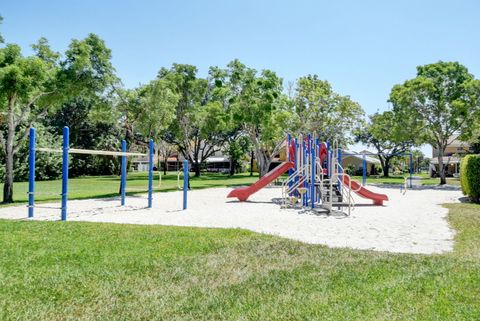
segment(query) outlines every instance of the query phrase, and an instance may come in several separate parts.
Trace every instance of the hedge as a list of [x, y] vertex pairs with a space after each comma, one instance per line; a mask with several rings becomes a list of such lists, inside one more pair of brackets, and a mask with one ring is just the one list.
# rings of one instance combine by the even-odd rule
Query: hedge
[[480, 155], [467, 155], [461, 160], [460, 169], [460, 180], [461, 184], [462, 192], [470, 198], [473, 202], [480, 203]]

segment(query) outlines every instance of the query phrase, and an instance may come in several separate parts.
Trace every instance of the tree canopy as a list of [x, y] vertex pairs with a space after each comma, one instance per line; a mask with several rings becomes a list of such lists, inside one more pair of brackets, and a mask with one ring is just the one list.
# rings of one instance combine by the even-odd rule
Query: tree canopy
[[395, 110], [404, 110], [406, 114], [413, 113], [422, 121], [425, 135], [425, 141], [429, 143], [439, 151], [438, 159], [440, 170], [441, 185], [446, 183], [443, 157], [445, 149], [457, 132], [465, 137], [471, 136], [474, 122], [478, 120], [480, 109], [480, 81], [475, 79], [473, 75], [469, 73], [466, 67], [457, 62], [441, 62], [417, 67], [417, 76], [401, 84], [393, 87], [389, 98]]

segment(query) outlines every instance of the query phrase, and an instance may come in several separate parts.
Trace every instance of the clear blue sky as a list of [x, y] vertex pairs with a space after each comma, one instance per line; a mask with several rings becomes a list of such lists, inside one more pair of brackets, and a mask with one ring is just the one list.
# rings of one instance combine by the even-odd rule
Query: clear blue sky
[[170, 66], [173, 62], [197, 65], [201, 75], [205, 75], [210, 65], [223, 66], [232, 59], [238, 58], [247, 65], [260, 70], [267, 68], [275, 71], [287, 82], [307, 74], [316, 74], [332, 83], [335, 90], [358, 101], [368, 113], [386, 109], [388, 95], [392, 86], [414, 76], [416, 66], [441, 60], [462, 62], [477, 78], [480, 78], [480, 1], [411, 0], [395, 1], [287, 1], [215, 0], [155, 1], [71, 0], [17, 1], [4, 1], [0, 9], [4, 22], [0, 29], [7, 41], [20, 44], [25, 50], [40, 37], [47, 37], [55, 50], [63, 51], [72, 38], [81, 38], [91, 32], [98, 34], [112, 50], [114, 66], [126, 86], [133, 87], [153, 79], [160, 67]]

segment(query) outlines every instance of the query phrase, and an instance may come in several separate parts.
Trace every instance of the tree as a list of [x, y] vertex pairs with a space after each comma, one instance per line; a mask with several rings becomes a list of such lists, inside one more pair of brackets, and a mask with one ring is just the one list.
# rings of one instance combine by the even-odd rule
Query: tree
[[[70, 128], [70, 145], [77, 148], [107, 150], [120, 149], [120, 128], [118, 125], [118, 119], [111, 116], [114, 110], [113, 101], [104, 97], [86, 97], [80, 96], [62, 104], [59, 108], [42, 122], [49, 126], [52, 131], [55, 135], [61, 136], [63, 127], [67, 124]], [[119, 172], [119, 161], [118, 157], [77, 154], [71, 154], [70, 159], [71, 168], [68, 173], [72, 177], [83, 175], [111, 175]]]
[[160, 162], [160, 158], [161, 156], [164, 160], [164, 164], [163, 171], [165, 176], [167, 174], [168, 158], [174, 154], [175, 150], [175, 146], [162, 139], [157, 142], [158, 158], [158, 167], [160, 171], [161, 166]]
[[176, 146], [178, 150], [192, 164], [196, 177], [200, 176], [200, 171], [202, 166], [208, 157], [212, 156], [215, 152], [220, 151], [226, 139], [225, 133], [227, 126], [227, 116], [221, 104], [217, 101], [211, 100], [212, 88], [206, 79], [197, 78], [197, 67], [189, 65], [174, 64], [171, 69], [162, 68], [159, 72], [157, 78], [167, 82], [169, 87], [179, 98], [175, 108], [175, 116], [165, 135], [166, 141]]
[[1, 125], [6, 128], [0, 135], [0, 143], [4, 151], [5, 165], [5, 179], [3, 195], [3, 202], [13, 202], [14, 158], [28, 134], [28, 128], [41, 118], [45, 116], [54, 108], [74, 97], [82, 95], [86, 96], [102, 94], [107, 87], [115, 80], [114, 70], [110, 62], [111, 52], [105, 46], [104, 42], [96, 35], [91, 34], [83, 40], [73, 40], [62, 60], [59, 54], [51, 50], [46, 39], [42, 38], [33, 48], [35, 53], [33, 56], [24, 57], [19, 46], [14, 44], [8, 44], [0, 50], [0, 110], [4, 112], [5, 118], [1, 118]]
[[241, 167], [241, 162], [240, 162], [251, 149], [251, 143], [248, 137], [240, 134], [242, 133], [238, 131], [239, 135], [230, 135], [231, 139], [229, 141], [225, 150], [226, 154], [229, 156], [230, 164], [230, 168], [229, 173], [232, 177], [237, 171], [237, 169]]
[[397, 156], [406, 152], [414, 146], [420, 143], [421, 122], [416, 119], [412, 113], [408, 114], [401, 111], [386, 111], [382, 113], [376, 113], [370, 117], [369, 122], [355, 132], [355, 138], [356, 141], [375, 148], [380, 161], [384, 177], [388, 177], [392, 159]]
[[249, 137], [252, 144], [261, 176], [267, 173], [273, 159], [278, 153], [295, 118], [292, 109], [291, 101], [283, 94], [282, 79], [270, 70], [264, 70], [259, 73], [254, 69], [247, 67], [238, 60], [234, 60], [228, 64], [226, 69], [211, 68], [210, 73], [217, 90], [215, 95], [229, 115], [233, 124], [237, 125], [239, 130]]
[[468, 72], [467, 68], [457, 62], [444, 62], [440, 62], [417, 67], [417, 77], [406, 81], [402, 84], [394, 86], [389, 97], [395, 110], [408, 110], [415, 113], [418, 118], [423, 122], [427, 142], [438, 150], [438, 161], [440, 173], [440, 184], [446, 184], [444, 160], [444, 151], [453, 138], [454, 134], [459, 133], [465, 138], [472, 134], [473, 125], [480, 112], [480, 81], [476, 79]]
[[295, 107], [299, 122], [297, 126], [299, 133], [317, 133], [322, 141], [332, 141], [336, 140], [340, 145], [344, 145], [352, 141], [351, 137], [352, 129], [358, 127], [364, 114], [363, 110], [359, 104], [351, 100], [349, 96], [343, 96], [333, 91], [331, 86], [328, 81], [320, 80], [317, 75], [309, 75], [298, 79], [294, 97]]
[[157, 156], [164, 155], [168, 151], [165, 160], [166, 167], [166, 159], [170, 154], [170, 144], [164, 141], [165, 131], [172, 122], [175, 115], [175, 108], [178, 103], [179, 96], [170, 89], [168, 83], [164, 80], [154, 80], [133, 90], [117, 90], [118, 97], [116, 106], [125, 136], [130, 150], [137, 145], [148, 146], [148, 140], [153, 139], [156, 144]]

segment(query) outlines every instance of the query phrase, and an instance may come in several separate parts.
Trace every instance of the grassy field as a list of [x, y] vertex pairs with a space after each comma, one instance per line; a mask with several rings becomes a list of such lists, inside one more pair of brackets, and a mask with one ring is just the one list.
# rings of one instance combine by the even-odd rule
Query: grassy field
[[[89, 176], [69, 179], [69, 199], [82, 199], [118, 196], [120, 181], [120, 176]], [[250, 184], [258, 179], [256, 172], [252, 178], [247, 174], [238, 174], [232, 177], [225, 174], [209, 173], [197, 178], [191, 172], [191, 179], [190, 184], [192, 189], [214, 187], [234, 186]], [[51, 181], [40, 181], [36, 182], [36, 201], [47, 201], [60, 200], [61, 186], [61, 180], [55, 180]], [[147, 173], [128, 173], [127, 186], [127, 194], [131, 194], [146, 193], [148, 181]], [[166, 176], [162, 176], [162, 183], [159, 185], [158, 173], [155, 172], [154, 191], [171, 191], [177, 189], [177, 172], [168, 172]], [[14, 184], [14, 199], [16, 203], [23, 203], [27, 202], [28, 182], [18, 182]], [[0, 183], [0, 188], [3, 189], [3, 184]], [[184, 185], [182, 180], [181, 185]]]
[[412, 255], [328, 248], [235, 229], [208, 229], [173, 227], [103, 224], [72, 222], [0, 221], [0, 320], [480, 320], [480, 206], [469, 204], [448, 205], [450, 225], [458, 231], [454, 252], [442, 255]]
[[[405, 177], [409, 177], [409, 174], [405, 174], [401, 175], [393, 175], [387, 178], [381, 176], [375, 177], [371, 176], [367, 177], [367, 184], [404, 184]], [[424, 173], [418, 173], [413, 175], [421, 178], [420, 180], [422, 185], [437, 185], [441, 182], [439, 178], [430, 178], [428, 174]], [[447, 184], [452, 185], [460, 185], [460, 181], [459, 178], [455, 178], [447, 177]], [[357, 181], [362, 182], [362, 176], [353, 176]]]

